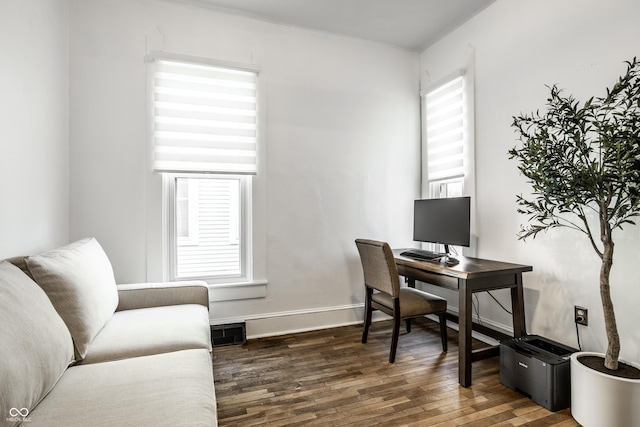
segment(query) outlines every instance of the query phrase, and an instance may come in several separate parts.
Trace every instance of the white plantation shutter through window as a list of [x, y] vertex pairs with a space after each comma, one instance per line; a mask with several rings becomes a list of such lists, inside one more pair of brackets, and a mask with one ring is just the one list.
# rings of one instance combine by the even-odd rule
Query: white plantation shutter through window
[[257, 174], [257, 71], [152, 57], [153, 67], [153, 124], [153, 170], [157, 172]]
[[463, 177], [465, 172], [464, 161], [465, 157], [464, 122], [464, 76], [459, 76], [427, 93], [425, 102], [426, 110], [426, 133], [427, 167], [428, 181], [431, 182]]

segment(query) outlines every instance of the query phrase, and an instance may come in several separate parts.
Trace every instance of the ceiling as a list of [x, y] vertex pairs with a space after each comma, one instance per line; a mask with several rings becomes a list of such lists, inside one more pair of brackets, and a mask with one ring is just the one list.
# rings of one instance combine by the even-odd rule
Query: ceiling
[[169, 0], [175, 2], [190, 4], [279, 24], [309, 29], [387, 44], [410, 51], [420, 52], [494, 2], [496, 0]]

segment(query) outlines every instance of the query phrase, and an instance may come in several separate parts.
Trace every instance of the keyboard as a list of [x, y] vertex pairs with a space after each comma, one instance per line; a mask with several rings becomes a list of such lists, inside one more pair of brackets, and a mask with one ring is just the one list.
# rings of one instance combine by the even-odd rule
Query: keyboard
[[412, 249], [400, 253], [400, 255], [418, 259], [431, 261], [432, 260], [436, 260], [442, 258], [444, 254], [425, 250], [417, 249]]

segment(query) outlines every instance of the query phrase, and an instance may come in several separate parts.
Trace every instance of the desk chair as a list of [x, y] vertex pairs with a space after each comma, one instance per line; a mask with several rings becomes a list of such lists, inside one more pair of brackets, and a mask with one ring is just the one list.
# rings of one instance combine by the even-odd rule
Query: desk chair
[[420, 317], [430, 314], [438, 314], [439, 320], [443, 351], [447, 352], [447, 335], [445, 314], [447, 309], [447, 300], [411, 287], [400, 287], [399, 276], [393, 253], [389, 245], [384, 242], [362, 239], [355, 240], [359, 252], [364, 273], [366, 294], [364, 328], [362, 338], [362, 343], [366, 343], [373, 310], [379, 310], [393, 317], [394, 322], [389, 362], [394, 364], [401, 320], [405, 320], [407, 324], [407, 332], [410, 332], [412, 318]]

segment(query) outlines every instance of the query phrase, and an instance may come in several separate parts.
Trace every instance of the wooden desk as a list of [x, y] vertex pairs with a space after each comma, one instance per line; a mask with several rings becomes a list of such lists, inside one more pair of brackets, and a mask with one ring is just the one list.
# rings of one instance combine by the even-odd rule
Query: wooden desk
[[522, 272], [533, 271], [531, 266], [458, 256], [459, 263], [455, 265], [446, 265], [442, 263], [423, 261], [399, 255], [407, 249], [393, 249], [394, 254], [399, 274], [407, 278], [410, 286], [415, 287], [415, 280], [458, 291], [459, 295], [459, 313], [458, 317], [459, 331], [459, 383], [464, 387], [469, 387], [472, 382], [471, 362], [499, 355], [499, 346], [492, 346], [482, 349], [472, 350], [472, 294], [475, 292], [511, 288], [511, 296], [514, 336], [518, 337], [526, 335], [522, 278]]

